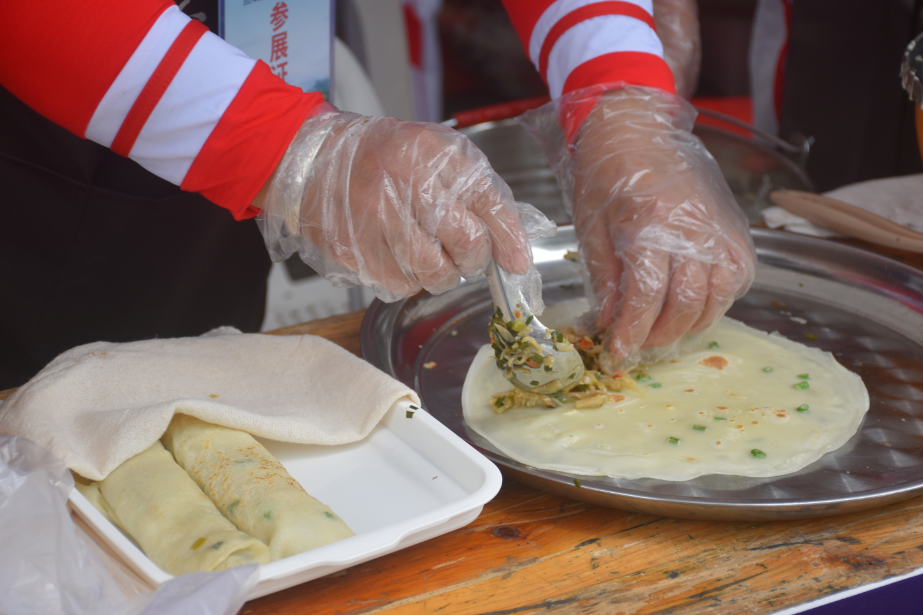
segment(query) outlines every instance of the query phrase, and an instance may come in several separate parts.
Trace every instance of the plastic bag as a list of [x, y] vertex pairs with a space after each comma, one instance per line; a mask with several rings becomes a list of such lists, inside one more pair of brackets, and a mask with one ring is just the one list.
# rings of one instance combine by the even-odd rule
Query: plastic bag
[[219, 573], [197, 573], [174, 578], [160, 586], [155, 592], [142, 593], [122, 588], [82, 538], [67, 509], [66, 501], [74, 485], [73, 478], [63, 463], [37, 444], [18, 436], [0, 436], [0, 613], [7, 615], [229, 615], [238, 612], [258, 580], [258, 566], [247, 566]]

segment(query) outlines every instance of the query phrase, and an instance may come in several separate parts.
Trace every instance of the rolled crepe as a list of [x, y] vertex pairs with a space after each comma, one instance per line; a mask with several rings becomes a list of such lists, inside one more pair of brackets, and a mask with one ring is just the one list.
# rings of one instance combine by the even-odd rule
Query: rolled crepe
[[272, 562], [277, 560], [328, 544], [354, 535], [353, 531], [327, 506], [308, 494], [274, 457], [250, 435], [240, 430], [214, 425], [186, 415], [176, 414], [162, 438], [163, 444], [223, 514], [241, 530], [269, 545]]
[[116, 516], [100, 493], [98, 483], [75, 473], [72, 470], [72, 474], [75, 480], [75, 487], [108, 521], [121, 528], [121, 524], [117, 520]]
[[168, 573], [175, 575], [201, 571], [218, 571], [253, 563], [265, 564], [271, 560], [267, 545], [242, 532], [224, 517], [215, 506], [158, 441], [147, 450], [126, 461], [98, 483], [83, 484], [78, 480], [78, 487], [103, 514], [135, 540], [152, 561]]

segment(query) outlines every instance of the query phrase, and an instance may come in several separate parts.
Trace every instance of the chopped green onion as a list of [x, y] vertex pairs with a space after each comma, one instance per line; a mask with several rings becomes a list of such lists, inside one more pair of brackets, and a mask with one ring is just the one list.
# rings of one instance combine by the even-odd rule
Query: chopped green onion
[[764, 367], [763, 370], [764, 372], [769, 373], [773, 371], [773, 368], [771, 367]]
[[582, 486], [581, 482], [579, 478], [575, 478], [574, 481], [575, 486], [578, 488], [582, 488]]
[[669, 437], [669, 443], [675, 445], [679, 443], [680, 441], [680, 439], [675, 437]]
[[525, 324], [528, 325], [533, 321], [534, 317], [534, 315], [531, 315], [526, 319]]
[[809, 334], [811, 333], [803, 335], [805, 338], [813, 341], [817, 339], [817, 335], [815, 334]]
[[802, 374], [798, 375], [799, 378], [803, 380], [808, 380], [809, 378], [809, 374], [807, 373]]
[[264, 519], [269, 520], [271, 519], [271, 511], [268, 511], [264, 513]]
[[714, 420], [717, 421], [725, 421], [728, 419], [725, 417], [714, 417]]
[[332, 519], [336, 519], [335, 515], [334, 515], [328, 511], [324, 511], [324, 513], [328, 518]]
[[807, 404], [801, 404], [796, 410], [799, 412], [805, 412], [809, 410], [809, 405]]
[[585, 392], [589, 389], [589, 385], [587, 384], [580, 384], [573, 388], [580, 392]]
[[804, 390], [810, 388], [810, 384], [807, 382], [803, 381], [793, 385], [793, 388], [800, 390]]
[[407, 410], [406, 413], [406, 418], [410, 419], [411, 418], [413, 417], [414, 413], [414, 411]]
[[546, 364], [543, 368], [545, 372], [550, 372], [552, 371], [552, 367], [547, 365]]
[[699, 431], [705, 431], [706, 429], [706, 427], [705, 426], [697, 425], [693, 425], [693, 429]]
[[753, 449], [752, 448], [751, 453], [755, 458], [759, 458], [761, 459], [766, 457], [766, 454], [762, 451], [758, 449]]
[[651, 376], [645, 373], [641, 372], [639, 372], [636, 377], [637, 382], [645, 382], [651, 380]]
[[414, 410], [419, 410], [419, 408], [411, 404], [409, 407], [410, 408]]
[[662, 384], [658, 382], [657, 382], [650, 384], [649, 387], [654, 388], [661, 388], [662, 386]]
[[708, 347], [711, 349], [715, 349], [719, 348], [719, 345], [717, 341], [712, 341]]
[[530, 382], [531, 387], [532, 386], [537, 386], [539, 385], [539, 381], [534, 381], [534, 380]]
[[549, 396], [550, 397], [562, 405], [562, 406], [566, 404], [566, 399], [564, 395], [560, 392], [556, 392], [554, 393], [550, 393]]

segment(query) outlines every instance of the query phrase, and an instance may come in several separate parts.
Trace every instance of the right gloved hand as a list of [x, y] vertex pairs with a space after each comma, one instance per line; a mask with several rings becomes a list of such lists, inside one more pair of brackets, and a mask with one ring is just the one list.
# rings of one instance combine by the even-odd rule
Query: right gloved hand
[[257, 217], [272, 259], [279, 262], [297, 251], [303, 260], [336, 286], [364, 285], [372, 288], [382, 301], [397, 301], [424, 289], [437, 295], [456, 286], [462, 277], [471, 281], [482, 274], [492, 258], [506, 270], [522, 275], [534, 270], [526, 229], [554, 227], [533, 207], [515, 202], [511, 190], [491, 167], [485, 155], [464, 135], [441, 125], [340, 112], [329, 105], [305, 121], [256, 205], [264, 211]]
[[[652, 363], [675, 354], [682, 336], [703, 331], [725, 313], [735, 299], [746, 293], [755, 276], [756, 256], [746, 220], [715, 161], [692, 131], [695, 110], [678, 96], [654, 88], [597, 86], [566, 94], [562, 99], [526, 114], [521, 121], [538, 138], [554, 167], [565, 197], [571, 204], [585, 277], [585, 288], [592, 301], [594, 329], [603, 336], [602, 368], [608, 373], [631, 369], [640, 362]], [[561, 133], [561, 109], [572, 110], [592, 106], [569, 145]]]

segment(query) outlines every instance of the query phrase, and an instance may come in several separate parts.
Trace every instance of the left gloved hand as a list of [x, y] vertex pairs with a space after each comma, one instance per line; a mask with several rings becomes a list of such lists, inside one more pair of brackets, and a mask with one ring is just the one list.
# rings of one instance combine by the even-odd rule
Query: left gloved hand
[[540, 279], [532, 261], [528, 233], [551, 234], [555, 229], [533, 206], [515, 202], [508, 186], [491, 167], [485, 155], [464, 135], [442, 125], [344, 113], [325, 103], [306, 119], [276, 170], [253, 204], [262, 210], [258, 221], [272, 259], [278, 262], [296, 253], [335, 286], [366, 285], [384, 302], [406, 298], [424, 289], [436, 295], [454, 288], [462, 277], [473, 281], [487, 268], [492, 258], [507, 271], [525, 276], [536, 307], [540, 305]]

